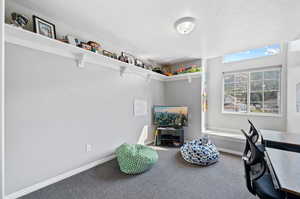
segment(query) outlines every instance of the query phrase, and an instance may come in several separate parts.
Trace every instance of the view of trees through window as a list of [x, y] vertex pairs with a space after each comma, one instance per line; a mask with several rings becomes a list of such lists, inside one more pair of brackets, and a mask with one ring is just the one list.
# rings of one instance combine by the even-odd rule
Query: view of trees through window
[[263, 113], [280, 114], [280, 78], [281, 71], [278, 69], [273, 69], [273, 70], [241, 72], [226, 74], [224, 74], [224, 101], [223, 112], [229, 112], [246, 113], [250, 112], [255, 113]]

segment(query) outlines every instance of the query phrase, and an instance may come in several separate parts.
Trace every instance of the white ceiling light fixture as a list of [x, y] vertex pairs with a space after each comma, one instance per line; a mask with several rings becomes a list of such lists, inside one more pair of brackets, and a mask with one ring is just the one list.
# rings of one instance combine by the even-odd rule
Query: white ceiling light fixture
[[195, 18], [191, 17], [185, 17], [178, 19], [175, 23], [175, 29], [176, 29], [178, 33], [185, 35], [191, 33], [194, 29], [196, 24], [195, 23]]

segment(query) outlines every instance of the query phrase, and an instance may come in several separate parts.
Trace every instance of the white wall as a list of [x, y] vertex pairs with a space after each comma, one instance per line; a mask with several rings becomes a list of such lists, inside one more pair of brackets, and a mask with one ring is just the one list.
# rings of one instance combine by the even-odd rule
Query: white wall
[[[152, 80], [149, 85], [144, 78], [133, 74], [125, 74], [123, 78], [115, 71], [96, 65], [87, 65], [84, 69], [79, 69], [73, 60], [6, 43], [5, 49], [6, 53], [5, 71], [6, 79], [5, 83], [6, 91], [6, 177], [6, 195], [44, 180], [75, 168], [110, 154], [123, 142], [136, 143], [151, 123], [151, 109], [154, 104], [164, 105], [164, 87], [163, 82]], [[148, 99], [149, 116], [143, 117], [133, 117], [133, 102], [134, 98]], [[86, 143], [92, 144], [93, 151], [89, 153], [85, 152]], [[152, 133], [149, 129], [147, 139], [152, 140]]]
[[192, 79], [192, 83], [190, 83], [186, 80], [175, 81], [165, 82], [165, 101], [167, 105], [174, 106], [189, 106], [189, 123], [187, 128], [185, 128], [185, 139], [192, 139], [201, 136], [201, 78], [196, 78]]
[[4, 53], [3, 45], [4, 39], [3, 41], [4, 33], [3, 35], [4, 29], [4, 1], [0, 1], [0, 46], [0, 102], [1, 106], [0, 109], [0, 199], [3, 199], [4, 197], [4, 145], [4, 133], [2, 130], [2, 111], [3, 113], [2, 106], [2, 99], [3, 95], [2, 86], [3, 75], [4, 59], [3, 53]]
[[[112, 52], [119, 54], [123, 51], [128, 52], [127, 49], [132, 49], [130, 48], [136, 49], [137, 47], [133, 44], [121, 38], [117, 36], [108, 31], [103, 28], [101, 31], [96, 33], [92, 32], [86, 32], [82, 24], [78, 23], [76, 27], [70, 25], [65, 23], [63, 19], [58, 18], [54, 18], [50, 16], [45, 13], [38, 12], [39, 8], [33, 8], [25, 7], [20, 3], [16, 3], [16, 1], [10, 0], [6, 0], [5, 3], [5, 19], [6, 23], [11, 23], [11, 13], [16, 12], [24, 15], [29, 18], [29, 24], [24, 28], [33, 32], [32, 15], [35, 15], [52, 23], [55, 24], [57, 38], [61, 38], [66, 35], [70, 35], [74, 36], [79, 39], [86, 41], [86, 42], [91, 40], [99, 42], [103, 48]], [[65, 5], [68, 6], [70, 5]]]
[[298, 133], [300, 134], [299, 124], [300, 118], [300, 113], [296, 113], [296, 84], [300, 83], [300, 52], [290, 52], [289, 51], [288, 56], [287, 85], [287, 132], [292, 133]]
[[259, 128], [270, 129], [284, 131], [286, 130], [286, 99], [285, 72], [283, 72], [283, 90], [282, 88], [283, 112], [282, 117], [251, 116], [244, 115], [226, 114], [222, 114], [222, 78], [223, 72], [233, 71], [237, 70], [252, 69], [259, 68], [269, 66], [274, 66], [284, 64], [284, 60], [281, 55], [275, 55], [277, 56], [272, 56], [261, 58], [238, 62], [224, 64], [222, 61], [222, 57], [213, 58], [208, 60], [207, 65], [207, 83], [208, 105], [208, 109], [206, 121], [206, 128], [214, 130], [218, 130], [222, 129], [235, 132], [239, 132], [241, 128], [248, 129], [247, 118], [251, 119]]
[[[171, 82], [165, 83], [153, 80], [149, 84], [141, 77], [131, 74], [127, 74], [122, 79], [117, 72], [94, 65], [88, 65], [83, 69], [77, 68], [73, 59], [72, 60], [10, 44], [6, 44], [6, 112], [6, 172], [5, 176], [6, 182], [6, 195], [17, 191], [83, 165], [112, 153], [115, 148], [124, 142], [134, 143], [139, 142], [141, 137], [149, 141], [153, 140], [152, 111], [152, 105], [189, 105], [191, 115], [189, 126], [186, 130], [186, 138], [191, 139], [200, 136], [201, 108], [201, 79], [193, 79], [192, 85], [186, 81]], [[90, 34], [69, 26], [60, 21], [19, 5], [12, 1], [6, 1], [6, 22], [9, 22], [11, 13], [16, 12], [24, 14], [30, 18], [34, 14], [55, 23], [58, 37], [69, 34], [88, 40], [98, 40], [98, 35]], [[125, 46], [133, 47], [128, 43], [102, 30], [101, 39], [104, 48], [119, 53], [121, 49], [126, 50]], [[132, 109], [134, 98], [148, 99], [149, 113], [147, 117], [133, 117]], [[94, 150], [89, 153], [85, 152], [85, 144], [92, 144]], [[32, 22], [25, 28], [32, 31]]]

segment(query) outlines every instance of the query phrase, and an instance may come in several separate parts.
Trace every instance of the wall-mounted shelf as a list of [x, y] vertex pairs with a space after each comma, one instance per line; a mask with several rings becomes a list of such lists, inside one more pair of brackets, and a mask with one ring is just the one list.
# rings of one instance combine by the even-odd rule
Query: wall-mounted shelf
[[105, 67], [120, 71], [120, 76], [122, 76], [128, 72], [136, 73], [145, 77], [146, 80], [154, 79], [162, 81], [171, 81], [185, 79], [189, 79], [189, 83], [191, 79], [201, 75], [201, 72], [192, 73], [173, 76], [169, 77], [152, 71], [122, 62], [118, 60], [107, 57], [72, 45], [37, 34], [30, 31], [15, 27], [5, 23], [5, 40], [6, 42], [41, 51], [57, 55], [74, 59], [76, 62], [78, 67], [84, 68], [86, 63], [96, 64], [102, 67]]
[[202, 72], [196, 72], [192, 73], [188, 73], [171, 76], [168, 76], [164, 78], [164, 81], [171, 81], [182, 80], [186, 80], [190, 83], [192, 83], [192, 79], [194, 78], [198, 78], [201, 77]]

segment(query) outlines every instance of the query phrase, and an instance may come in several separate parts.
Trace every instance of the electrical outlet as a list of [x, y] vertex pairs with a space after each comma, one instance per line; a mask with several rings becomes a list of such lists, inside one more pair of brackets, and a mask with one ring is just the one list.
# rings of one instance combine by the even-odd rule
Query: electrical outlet
[[91, 152], [92, 150], [92, 145], [90, 144], [86, 144], [86, 152]]

